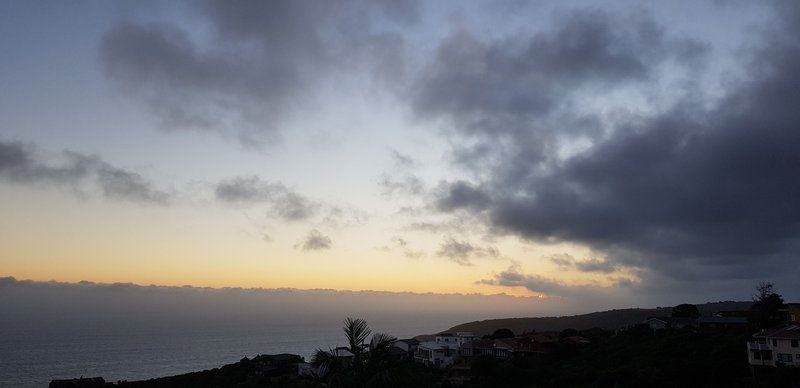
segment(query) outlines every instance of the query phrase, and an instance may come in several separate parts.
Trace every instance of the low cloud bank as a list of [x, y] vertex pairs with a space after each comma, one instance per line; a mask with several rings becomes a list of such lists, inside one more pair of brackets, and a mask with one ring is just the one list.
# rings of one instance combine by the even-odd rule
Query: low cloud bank
[[46, 322], [50, 324], [91, 322], [96, 323], [133, 322], [213, 320], [262, 319], [271, 323], [291, 323], [300, 320], [319, 320], [336, 324], [347, 316], [359, 316], [379, 321], [391, 319], [425, 320], [446, 323], [450, 325], [487, 318], [541, 316], [572, 312], [576, 305], [532, 297], [519, 297], [507, 295], [451, 294], [369, 291], [346, 291], [323, 289], [208, 288], [198, 287], [144, 286], [127, 283], [108, 284], [88, 282], [71, 283], [18, 280], [12, 277], [0, 278], [0, 308], [4, 313], [0, 319], [0, 323]]

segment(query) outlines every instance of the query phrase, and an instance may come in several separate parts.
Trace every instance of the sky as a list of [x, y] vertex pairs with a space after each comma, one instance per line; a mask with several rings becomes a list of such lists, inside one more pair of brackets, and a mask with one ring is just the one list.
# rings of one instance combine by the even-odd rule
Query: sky
[[1, 2], [0, 20], [0, 275], [35, 281], [151, 284], [165, 286], [365, 290], [421, 294], [507, 294], [532, 305], [567, 311], [749, 299], [759, 281], [773, 281], [787, 299], [800, 298], [800, 126], [800, 7], [792, 1], [435, 1], [341, 0], [335, 1]]

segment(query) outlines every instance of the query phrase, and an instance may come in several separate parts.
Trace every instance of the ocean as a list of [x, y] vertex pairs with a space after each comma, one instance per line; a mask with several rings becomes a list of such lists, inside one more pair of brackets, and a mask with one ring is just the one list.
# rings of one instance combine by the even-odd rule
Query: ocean
[[[316, 349], [344, 345], [341, 317], [315, 317], [292, 322], [271, 322], [270, 318], [259, 315], [232, 319], [206, 318], [196, 320], [172, 319], [168, 317], [126, 320], [112, 319], [52, 319], [33, 322], [23, 320], [3, 319], [0, 328], [0, 387], [46, 387], [52, 379], [102, 376], [106, 381], [135, 380], [167, 376], [213, 368], [259, 354], [286, 353], [299, 354], [308, 360]], [[385, 331], [401, 338], [443, 330], [457, 323], [450, 317], [423, 314], [412, 317], [390, 316], [369, 318], [369, 322], [374, 331]]]
[[218, 367], [260, 354], [293, 353], [309, 359], [316, 349], [346, 345], [341, 327], [347, 316], [365, 318], [374, 332], [386, 332], [400, 338], [439, 332], [461, 323], [482, 319], [532, 315], [542, 304], [538, 298], [523, 298], [499, 295], [414, 293], [405, 292], [219, 288], [146, 286], [123, 283], [106, 284], [87, 282], [71, 283], [26, 281], [0, 277], [0, 387], [46, 387], [51, 380], [102, 376], [106, 381], [137, 380], [174, 375]]

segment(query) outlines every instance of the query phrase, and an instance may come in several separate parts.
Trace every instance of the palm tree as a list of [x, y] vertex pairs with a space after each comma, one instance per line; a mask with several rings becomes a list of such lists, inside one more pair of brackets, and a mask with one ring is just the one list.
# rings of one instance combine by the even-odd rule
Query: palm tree
[[332, 382], [337, 381], [381, 382], [388, 380], [388, 370], [390, 359], [388, 350], [396, 340], [396, 337], [386, 333], [375, 333], [367, 346], [366, 341], [372, 332], [365, 320], [358, 318], [347, 317], [343, 329], [348, 345], [347, 350], [353, 354], [353, 361], [346, 366], [333, 348], [328, 351], [318, 349], [310, 362], [318, 368], [318, 377], [327, 379]]
[[357, 365], [362, 361], [362, 353], [365, 347], [365, 342], [371, 333], [371, 330], [366, 321], [360, 318], [354, 318], [349, 317], [345, 319], [345, 324], [343, 328], [348, 344], [348, 350], [354, 355], [354, 364]]
[[330, 349], [328, 352], [321, 349], [317, 349], [311, 360], [311, 364], [317, 368], [316, 376], [320, 378], [324, 378], [341, 372], [344, 368], [341, 358], [336, 355], [334, 349]]

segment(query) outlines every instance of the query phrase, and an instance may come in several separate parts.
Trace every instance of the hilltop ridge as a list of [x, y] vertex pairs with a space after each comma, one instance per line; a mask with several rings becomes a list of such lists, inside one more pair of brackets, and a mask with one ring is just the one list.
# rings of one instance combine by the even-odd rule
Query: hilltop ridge
[[[521, 333], [525, 331], [559, 331], [569, 328], [581, 330], [597, 327], [608, 330], [612, 330], [642, 322], [651, 316], [671, 316], [672, 307], [617, 309], [570, 316], [514, 318], [490, 319], [459, 324], [444, 331], [470, 331], [480, 336], [490, 334], [498, 329], [504, 328], [509, 329], [515, 333]], [[747, 301], [720, 301], [695, 305], [703, 316], [709, 316], [720, 311], [748, 310], [753, 302]], [[424, 339], [425, 336], [417, 336]]]

